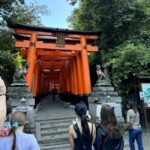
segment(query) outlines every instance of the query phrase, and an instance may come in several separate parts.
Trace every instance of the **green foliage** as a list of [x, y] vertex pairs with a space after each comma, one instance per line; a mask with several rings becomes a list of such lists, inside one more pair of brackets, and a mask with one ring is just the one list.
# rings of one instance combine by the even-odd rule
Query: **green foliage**
[[1, 30], [3, 31], [0, 31], [0, 50], [3, 51], [1, 50], [6, 51], [15, 51], [14, 46], [14, 38], [13, 40], [12, 35], [9, 31], [5, 30]]
[[16, 65], [18, 69], [22, 69], [26, 61], [20, 54], [18, 51], [17, 53], [13, 54], [15, 65]]
[[89, 0], [69, 0], [73, 5], [78, 2], [79, 7], [74, 10], [72, 15], [70, 16], [68, 20], [71, 25], [74, 29], [83, 30], [98, 30], [103, 32], [96, 44], [100, 47], [100, 52], [91, 59], [91, 69], [93, 72], [93, 65], [98, 63], [109, 68], [110, 74], [112, 78], [112, 83], [117, 87], [118, 91], [122, 94], [128, 93], [130, 88], [134, 86], [135, 82], [132, 81], [133, 73], [145, 75], [150, 73], [150, 59], [149, 61], [150, 55], [150, 5], [149, 0]]
[[111, 71], [112, 69], [111, 76], [113, 81], [118, 87], [121, 86], [124, 81], [129, 79], [129, 76], [134, 74], [143, 75], [148, 75], [146, 74], [150, 73], [150, 47], [147, 47], [147, 45], [142, 43], [134, 43], [131, 41], [127, 41], [122, 44], [109, 51], [109, 53], [107, 53], [107, 61], [106, 65], [109, 66], [111, 66]]
[[10, 15], [12, 11], [13, 7], [15, 7], [15, 5], [20, 4], [24, 4], [24, 0], [1, 0], [0, 3], [0, 26], [4, 26], [5, 21]]
[[49, 10], [48, 10], [46, 5], [38, 5], [34, 3], [32, 3], [29, 5], [23, 4], [25, 5], [20, 4], [16, 4], [15, 7], [13, 7], [10, 17], [7, 19], [12, 22], [17, 22], [26, 24], [41, 25], [42, 25], [41, 22], [40, 14], [41, 15], [47, 15], [49, 14]]
[[100, 41], [101, 48], [104, 49], [112, 48], [118, 45], [129, 38], [129, 36], [134, 35], [141, 26], [145, 23], [147, 16], [143, 9], [136, 0], [132, 1], [127, 1], [121, 0], [115, 1], [117, 0], [106, 0], [108, 1], [102, 0], [81, 0], [79, 1], [80, 7], [74, 10], [73, 14], [69, 19], [69, 21], [74, 29], [89, 30], [98, 30], [102, 31], [102, 33]]
[[2, 0], [4, 1], [0, 1], [0, 75], [2, 76], [8, 86], [12, 82], [13, 76], [17, 64], [17, 67], [21, 68], [24, 62], [24, 59], [19, 55], [18, 50], [19, 49], [14, 48], [15, 39], [13, 38], [12, 34], [8, 28], [6, 22], [9, 21], [17, 23], [27, 23], [35, 25], [41, 25], [40, 15], [47, 15], [50, 13], [45, 5], [39, 5], [31, 3], [30, 5], [27, 5], [23, 3], [26, 1], [22, 0]]
[[11, 55], [10, 51], [1, 51], [0, 49], [0, 76], [2, 76], [6, 83], [6, 85], [7, 85], [12, 82], [12, 75], [14, 74], [15, 64], [14, 59]]

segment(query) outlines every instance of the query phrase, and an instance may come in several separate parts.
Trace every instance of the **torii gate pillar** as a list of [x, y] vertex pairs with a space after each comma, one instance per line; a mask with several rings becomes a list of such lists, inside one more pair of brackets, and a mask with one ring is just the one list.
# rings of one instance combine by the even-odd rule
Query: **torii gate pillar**
[[26, 78], [30, 91], [32, 91], [32, 84], [34, 71], [36, 58], [36, 45], [35, 45], [37, 41], [37, 37], [36, 33], [32, 33], [34, 34], [31, 34], [30, 39], [30, 45], [27, 56], [27, 60], [29, 63], [29, 67], [28, 72], [26, 76]]
[[83, 80], [84, 88], [84, 93], [86, 94], [90, 94], [91, 92], [91, 86], [90, 75], [89, 66], [88, 55], [87, 51], [86, 47], [87, 49], [86, 43], [86, 39], [87, 38], [83, 37], [81, 39], [81, 44], [83, 49], [81, 51], [81, 59], [82, 63], [81, 61], [82, 67]]

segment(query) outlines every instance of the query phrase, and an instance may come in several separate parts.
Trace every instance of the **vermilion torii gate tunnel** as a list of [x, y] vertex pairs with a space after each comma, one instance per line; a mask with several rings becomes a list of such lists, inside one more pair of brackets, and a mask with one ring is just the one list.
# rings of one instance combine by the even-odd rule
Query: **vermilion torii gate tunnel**
[[[34, 26], [23, 24], [9, 24], [8, 26], [14, 30], [14, 35], [16, 39], [15, 47], [22, 49], [23, 48], [20, 52], [26, 59], [30, 64], [26, 78], [29, 88], [35, 97], [39, 95], [47, 93], [51, 90], [51, 85], [56, 84], [60, 94], [69, 93], [75, 97], [80, 95], [80, 97], [89, 95], [91, 92], [91, 86], [89, 66], [89, 61], [88, 57], [89, 53], [98, 51], [97, 47], [92, 45], [96, 40], [100, 34], [100, 32], [91, 32], [77, 31], [65, 29], [52, 28], [44, 27]], [[75, 99], [71, 99], [72, 103], [74, 103]]]

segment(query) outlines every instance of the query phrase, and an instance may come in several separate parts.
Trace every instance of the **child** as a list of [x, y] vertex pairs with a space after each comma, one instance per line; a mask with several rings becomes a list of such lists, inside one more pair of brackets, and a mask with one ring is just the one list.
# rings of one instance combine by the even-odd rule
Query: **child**
[[16, 113], [12, 115], [11, 120], [11, 127], [12, 127], [8, 137], [0, 139], [0, 150], [17, 150], [15, 149], [20, 150], [40, 150], [39, 146], [36, 139], [33, 135], [24, 133], [23, 130], [26, 123], [26, 118], [24, 113], [20, 112], [16, 112]]

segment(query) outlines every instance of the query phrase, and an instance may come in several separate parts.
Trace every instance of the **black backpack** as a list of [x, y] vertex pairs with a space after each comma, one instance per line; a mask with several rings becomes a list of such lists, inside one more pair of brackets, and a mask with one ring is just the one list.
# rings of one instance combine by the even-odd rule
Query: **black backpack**
[[104, 128], [100, 125], [99, 124], [96, 128], [96, 137], [94, 145], [95, 150], [102, 150], [103, 149], [103, 145], [105, 141], [106, 137], [106, 133]]

